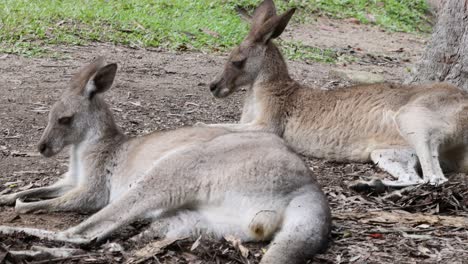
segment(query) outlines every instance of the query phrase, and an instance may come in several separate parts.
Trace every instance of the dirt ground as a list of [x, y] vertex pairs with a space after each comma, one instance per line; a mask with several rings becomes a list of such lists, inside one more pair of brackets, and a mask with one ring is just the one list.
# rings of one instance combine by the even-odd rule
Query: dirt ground
[[[105, 96], [113, 111], [118, 124], [128, 135], [138, 135], [157, 130], [172, 129], [201, 121], [207, 123], [230, 122], [240, 119], [243, 91], [227, 99], [217, 100], [210, 95], [207, 85], [222, 68], [225, 55], [210, 55], [199, 53], [169, 53], [153, 49], [139, 50], [99, 43], [83, 47], [53, 47], [60, 55], [59, 59], [45, 58], [25, 58], [13, 55], [0, 55], [0, 195], [50, 184], [66, 171], [68, 153], [64, 151], [56, 157], [47, 159], [39, 156], [35, 146], [46, 124], [48, 109], [67, 86], [67, 81], [76, 69], [97, 56], [106, 56], [109, 62], [118, 62], [119, 70], [115, 85]], [[354, 180], [388, 176], [370, 164], [339, 164], [305, 157], [328, 196], [334, 217], [332, 242], [327, 252], [316, 256], [312, 261], [318, 263], [468, 263], [468, 176], [463, 174], [449, 175], [450, 183], [440, 187], [421, 186], [395, 199], [383, 199], [390, 192], [357, 192], [348, 188], [348, 183]], [[315, 63], [289, 62], [290, 69], [295, 79], [318, 89], [332, 89], [350, 84], [330, 74], [330, 70], [339, 68], [374, 72], [383, 75], [387, 81], [402, 82], [408, 70], [422, 52], [426, 40], [424, 36], [384, 32], [375, 27], [359, 25], [351, 21], [320, 19], [311, 25], [293, 27], [282, 38], [299, 40], [308, 45], [330, 48], [356, 56], [357, 61], [335, 65]], [[203, 237], [192, 251], [193, 240], [176, 241], [144, 263], [257, 263], [266, 244], [245, 244], [251, 252], [246, 259], [232, 243], [225, 241], [216, 242]], [[0, 207], [0, 225], [25, 226], [61, 230], [78, 223], [88, 216], [69, 214], [17, 215], [11, 207]], [[84, 254], [74, 258], [53, 260], [57, 263], [119, 263], [131, 260], [135, 246], [125, 241], [125, 235], [141, 228], [141, 222], [112, 239], [124, 245], [124, 250], [112, 250], [105, 246], [86, 248]], [[59, 246], [63, 245], [18, 234], [14, 236], [0, 236], [0, 246], [8, 250], [26, 249], [33, 245]], [[0, 249], [0, 263], [5, 255]], [[428, 219], [423, 216], [439, 216]]]

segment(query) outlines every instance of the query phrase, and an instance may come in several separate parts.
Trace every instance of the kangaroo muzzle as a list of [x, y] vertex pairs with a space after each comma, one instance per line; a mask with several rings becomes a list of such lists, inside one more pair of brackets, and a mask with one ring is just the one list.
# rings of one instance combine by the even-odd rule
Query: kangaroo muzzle
[[209, 88], [214, 97], [218, 98], [222, 98], [226, 97], [230, 94], [232, 93], [233, 89], [231, 89], [228, 87], [224, 78], [221, 78], [210, 83]]
[[51, 147], [47, 144], [43, 142], [40, 142], [37, 147], [39, 153], [45, 157], [50, 157], [54, 155], [54, 152], [53, 152]]

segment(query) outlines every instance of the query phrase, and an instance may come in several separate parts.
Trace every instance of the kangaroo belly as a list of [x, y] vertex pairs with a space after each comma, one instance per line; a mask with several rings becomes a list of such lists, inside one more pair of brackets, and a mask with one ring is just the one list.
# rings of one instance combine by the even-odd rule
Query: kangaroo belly
[[214, 204], [207, 204], [198, 208], [199, 213], [203, 216], [213, 229], [211, 232], [221, 237], [227, 234], [233, 233], [233, 230], [237, 230], [236, 235], [246, 241], [258, 241], [269, 240], [280, 227], [283, 217], [284, 211], [290, 199], [289, 197], [258, 197], [246, 196], [242, 194], [233, 192], [227, 192], [224, 198], [221, 202]]
[[393, 113], [385, 113], [376, 118], [353, 118], [352, 116], [341, 118], [324, 118], [321, 120], [311, 120], [301, 117], [289, 121], [285, 129], [283, 136], [290, 146], [298, 152], [312, 157], [323, 158], [339, 161], [352, 161], [365, 162], [370, 161], [370, 154], [373, 150], [377, 149], [406, 146], [407, 144], [400, 134], [396, 125], [393, 120]]

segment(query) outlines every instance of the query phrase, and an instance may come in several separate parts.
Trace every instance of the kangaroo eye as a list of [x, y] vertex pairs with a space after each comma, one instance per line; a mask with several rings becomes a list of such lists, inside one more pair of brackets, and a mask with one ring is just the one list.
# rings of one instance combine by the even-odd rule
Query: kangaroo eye
[[58, 119], [58, 123], [61, 125], [67, 125], [67, 126], [71, 124], [73, 117], [74, 116], [71, 116], [67, 117], [63, 117]]
[[233, 66], [239, 69], [242, 69], [245, 63], [246, 59], [241, 59], [243, 60], [232, 61]]

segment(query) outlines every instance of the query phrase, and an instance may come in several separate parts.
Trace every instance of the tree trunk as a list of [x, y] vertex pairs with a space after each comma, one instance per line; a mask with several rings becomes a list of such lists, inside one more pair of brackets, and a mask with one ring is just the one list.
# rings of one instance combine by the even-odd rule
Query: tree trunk
[[435, 15], [437, 15], [442, 9], [443, 8], [446, 1], [447, 0], [427, 0], [427, 3], [431, 12]]
[[442, 81], [451, 83], [456, 85], [462, 89], [468, 92], [468, 0], [446, 0], [443, 10], [439, 14], [439, 18], [430, 41], [420, 62], [416, 65], [415, 70], [409, 80], [410, 83], [421, 83], [435, 81]]

